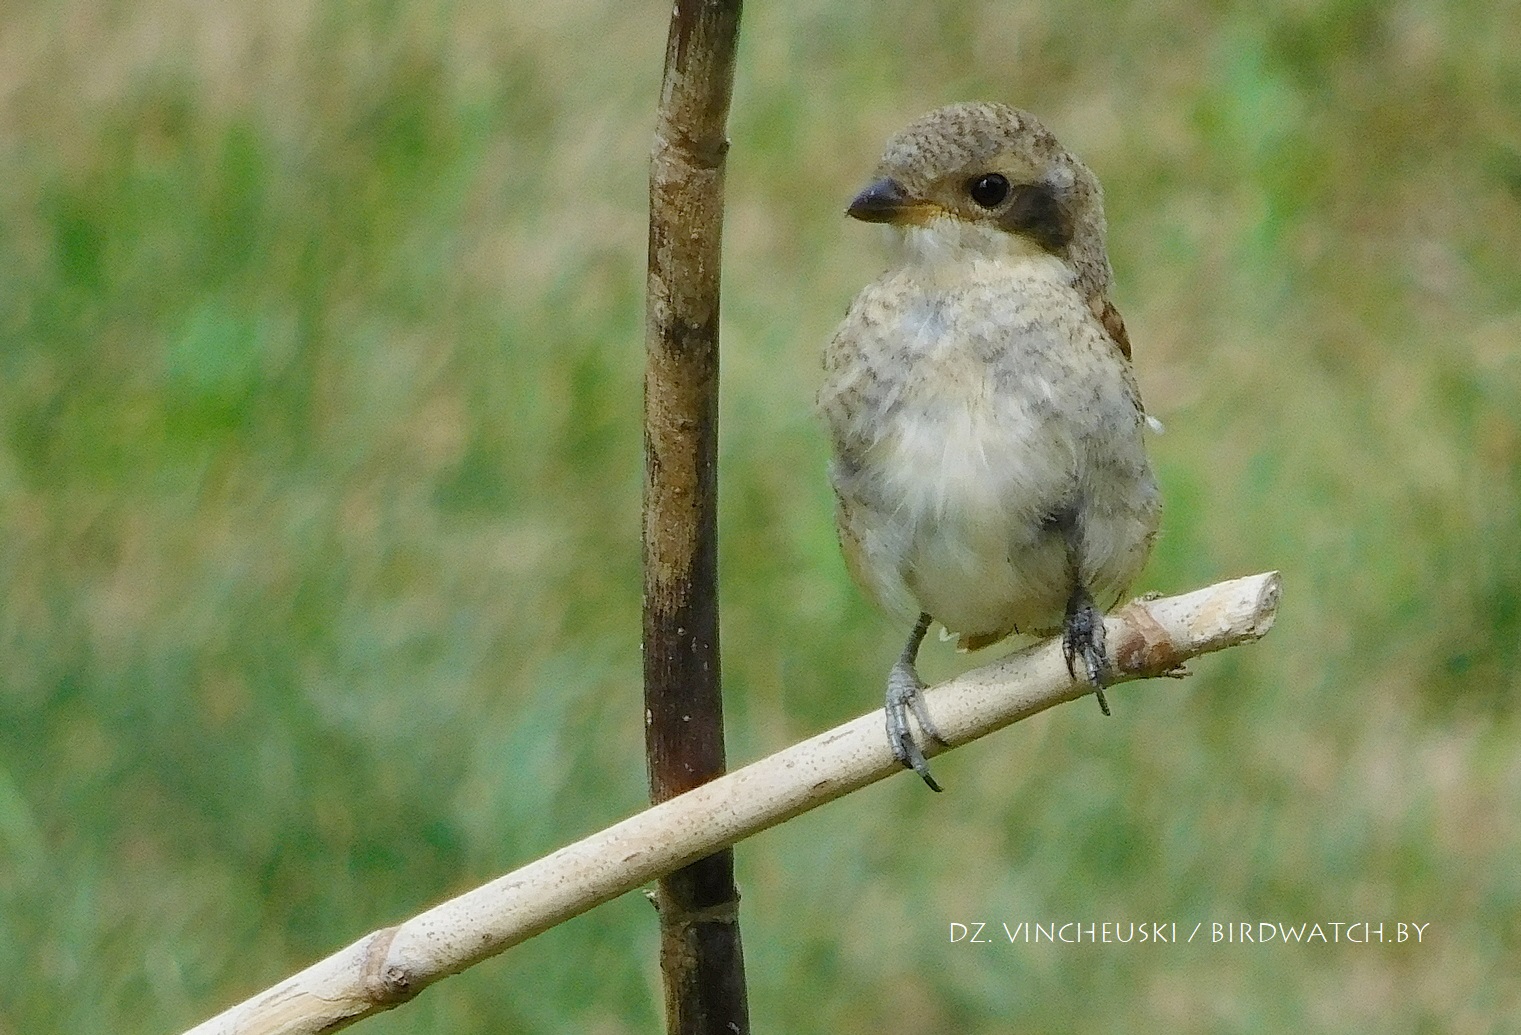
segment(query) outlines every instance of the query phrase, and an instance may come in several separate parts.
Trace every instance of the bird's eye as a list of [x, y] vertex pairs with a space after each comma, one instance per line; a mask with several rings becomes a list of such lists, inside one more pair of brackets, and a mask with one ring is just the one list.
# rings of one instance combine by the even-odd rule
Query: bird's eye
[[1008, 180], [1001, 174], [991, 173], [974, 178], [968, 185], [969, 194], [974, 202], [983, 208], [992, 209], [1004, 201], [1008, 195], [1010, 186]]

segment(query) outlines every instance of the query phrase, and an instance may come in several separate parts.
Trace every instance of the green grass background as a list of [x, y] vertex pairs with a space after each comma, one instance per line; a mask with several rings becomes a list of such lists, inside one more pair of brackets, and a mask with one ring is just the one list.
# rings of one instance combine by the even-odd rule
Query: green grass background
[[[1521, 1024], [1521, 276], [1521, 6], [1322, 0], [1287, 4], [801, 0], [747, 11], [732, 118], [723, 330], [721, 614], [732, 760], [746, 761], [870, 708], [902, 636], [850, 587], [834, 544], [821, 431], [811, 409], [822, 341], [883, 257], [877, 236], [840, 216], [889, 132], [938, 103], [985, 96], [1036, 110], [1105, 181], [1119, 288], [1148, 405], [1169, 429], [1150, 443], [1166, 497], [1163, 535], [1139, 590], [1173, 591], [1273, 567], [1284, 572], [1283, 613], [1267, 641], [1198, 662], [1193, 680], [1123, 688], [1108, 721], [1088, 702], [1061, 708], [937, 761], [943, 797], [905, 774], [739, 847], [751, 1011], [760, 1032], [1496, 1032]], [[0, 1033], [178, 1031], [340, 946], [638, 809], [644, 798], [639, 677], [640, 398], [646, 170], [669, 6], [655, 2], [16, 0], [0, 20], [0, 917]], [[554, 930], [364, 1026], [369, 1032], [650, 1032], [660, 1027], [653, 917], [634, 894]], [[1088, 921], [1429, 923], [1422, 945], [951, 945], [949, 922]], [[928, 675], [963, 664], [932, 644]]]

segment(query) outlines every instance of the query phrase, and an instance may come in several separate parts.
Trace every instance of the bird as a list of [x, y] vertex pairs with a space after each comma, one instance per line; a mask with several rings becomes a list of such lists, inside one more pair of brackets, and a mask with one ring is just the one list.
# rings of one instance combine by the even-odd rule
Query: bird
[[1111, 672], [1102, 616], [1124, 596], [1148, 559], [1160, 523], [1161, 497], [1142, 436], [1151, 420], [1143, 408], [1124, 321], [1115, 306], [1100, 182], [1034, 115], [998, 102], [964, 102], [932, 110], [890, 138], [870, 181], [848, 204], [848, 217], [892, 228], [895, 247], [889, 267], [859, 293], [825, 349], [818, 406], [828, 430], [838, 533], [847, 570], [881, 610], [913, 626], [904, 649], [888, 674], [885, 722], [894, 757], [939, 792], [908, 719], [911, 713], [926, 738], [946, 742], [928, 713], [916, 665], [921, 642], [936, 621], [963, 651], [981, 649], [1014, 634], [1060, 637], [1069, 675], [1092, 686], [1104, 715], [1110, 712], [1102, 690]]

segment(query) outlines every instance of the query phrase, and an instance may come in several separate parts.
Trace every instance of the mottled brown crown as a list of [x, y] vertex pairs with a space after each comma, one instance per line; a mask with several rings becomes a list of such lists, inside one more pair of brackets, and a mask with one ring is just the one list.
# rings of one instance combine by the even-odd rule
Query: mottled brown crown
[[920, 184], [1007, 152], [1027, 154], [1033, 164], [1045, 164], [1067, 155], [1053, 134], [1031, 114], [998, 102], [962, 102], [933, 110], [908, 125], [888, 140], [878, 169], [885, 174], [920, 179]]

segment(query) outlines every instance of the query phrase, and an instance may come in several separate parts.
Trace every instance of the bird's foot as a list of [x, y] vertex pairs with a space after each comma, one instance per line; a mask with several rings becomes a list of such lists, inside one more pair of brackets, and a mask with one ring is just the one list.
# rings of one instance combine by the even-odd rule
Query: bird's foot
[[911, 663], [901, 660], [893, 666], [889, 675], [886, 699], [886, 722], [888, 737], [894, 756], [902, 765], [915, 771], [931, 789], [938, 792], [942, 790], [930, 773], [925, 756], [911, 729], [908, 717], [911, 712], [925, 736], [943, 744], [945, 740], [930, 717], [924, 699], [924, 684]]
[[1105, 648], [1105, 630], [1102, 613], [1096, 608], [1091, 597], [1085, 589], [1078, 587], [1068, 601], [1062, 636], [1063, 653], [1070, 676], [1077, 680], [1077, 661], [1081, 658], [1086, 681], [1093, 686], [1102, 712], [1107, 716], [1111, 714], [1103, 689], [1109, 673], [1109, 665]]

